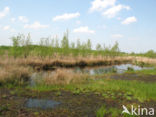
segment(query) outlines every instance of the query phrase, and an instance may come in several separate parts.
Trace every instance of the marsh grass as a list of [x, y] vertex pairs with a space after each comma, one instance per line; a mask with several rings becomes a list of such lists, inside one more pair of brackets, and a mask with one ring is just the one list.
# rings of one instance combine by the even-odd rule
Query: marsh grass
[[[145, 101], [156, 100], [156, 91], [155, 93], [156, 87], [156, 83], [148, 83], [137, 81], [133, 81], [115, 80], [102, 79], [100, 80], [95, 80], [84, 83], [78, 84], [60, 85], [45, 85], [39, 84], [32, 88], [32, 89], [40, 91], [55, 90], [67, 90], [73, 92], [73, 93], [79, 91], [79, 93], [88, 92], [100, 92], [98, 93], [103, 94], [103, 92], [108, 92], [106, 91], [115, 92], [124, 92], [127, 96], [127, 92], [129, 92], [132, 96], [130, 98], [137, 99], [141, 102]], [[125, 98], [129, 100], [129, 98], [130, 97], [125, 97]]]
[[50, 72], [45, 74], [47, 75], [44, 75], [40, 81], [37, 82], [40, 83], [41, 83], [45, 85], [67, 85], [73, 83], [81, 83], [85, 82], [89, 79], [89, 75], [87, 74], [75, 73], [71, 70], [65, 69], [58, 69], [54, 72], [52, 73]]
[[122, 111], [116, 108], [107, 108], [104, 104], [102, 107], [98, 109], [96, 113], [96, 117], [104, 117], [109, 115], [111, 117], [117, 117], [122, 116], [121, 113]]
[[1, 85], [5, 84], [4, 85], [7, 83], [8, 85], [8, 83], [17, 84], [25, 84], [29, 79], [31, 75], [31, 69], [29, 67], [21, 66], [11, 65], [6, 66], [0, 67], [0, 83]]
[[135, 71], [126, 71], [126, 73], [133, 73], [145, 75], [156, 75], [156, 68], [152, 68], [154, 69], [146, 69]]
[[107, 110], [105, 106], [102, 106], [101, 108], [97, 110], [96, 115], [96, 117], [103, 117], [107, 114]]

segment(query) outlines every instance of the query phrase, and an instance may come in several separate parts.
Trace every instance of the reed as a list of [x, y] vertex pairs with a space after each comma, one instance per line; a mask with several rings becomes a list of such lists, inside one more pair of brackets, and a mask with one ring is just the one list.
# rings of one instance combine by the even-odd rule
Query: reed
[[0, 84], [10, 83], [15, 84], [20, 84], [24, 83], [23, 84], [27, 81], [28, 81], [31, 75], [31, 69], [28, 67], [13, 65], [9, 65], [1, 67], [0, 68]]
[[47, 75], [42, 76], [42, 80], [38, 81], [39, 84], [50, 85], [59, 85], [57, 84], [61, 85], [65, 85], [73, 83], [81, 83], [87, 80], [88, 78], [89, 80], [89, 75], [85, 74], [77, 73], [72, 72], [71, 70], [63, 69], [57, 69], [54, 73], [50, 73], [52, 72], [45, 74]]

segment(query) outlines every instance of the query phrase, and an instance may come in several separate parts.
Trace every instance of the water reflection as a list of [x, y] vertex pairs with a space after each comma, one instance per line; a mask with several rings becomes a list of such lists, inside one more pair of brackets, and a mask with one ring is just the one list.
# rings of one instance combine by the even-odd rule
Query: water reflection
[[29, 108], [34, 108], [47, 109], [53, 108], [60, 104], [60, 102], [58, 102], [51, 100], [35, 99], [31, 99], [31, 98], [27, 100], [25, 104], [26, 107]]
[[[136, 71], [136, 70], [149, 69], [154, 69], [150, 67], [141, 67], [136, 65], [128, 64], [123, 64], [119, 65], [107, 66], [98, 67], [82, 68], [76, 67], [78, 68], [67, 69], [75, 73], [79, 73], [93, 75], [99, 75], [109, 73], [116, 73], [120, 74], [123, 73], [129, 69]], [[54, 75], [56, 71], [53, 71], [49, 72], [44, 72], [34, 73], [31, 78], [30, 81], [30, 86], [32, 86], [32, 87], [36, 85], [37, 83], [43, 81], [41, 80], [47, 76], [48, 75], [54, 76], [52, 75]]]
[[91, 75], [100, 74], [111, 73], [109, 72], [113, 73], [111, 72], [119, 73], [123, 73], [129, 69], [129, 68], [135, 70], [133, 71], [145, 69], [149, 69], [151, 68], [136, 66], [137, 65], [127, 64], [121, 64], [123, 65], [119, 65], [107, 66], [100, 67], [86, 68], [83, 69], [79, 68], [75, 68], [73, 71], [77, 73], [86, 73]]

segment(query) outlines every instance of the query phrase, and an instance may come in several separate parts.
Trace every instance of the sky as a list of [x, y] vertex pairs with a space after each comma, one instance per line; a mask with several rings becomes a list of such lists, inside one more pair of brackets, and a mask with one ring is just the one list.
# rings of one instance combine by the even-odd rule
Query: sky
[[145, 52], [152, 49], [156, 52], [156, 0], [0, 0], [0, 45], [11, 45], [11, 37], [21, 33], [26, 35], [26, 34], [30, 33], [34, 44], [38, 43], [42, 37], [54, 37], [57, 35], [60, 40], [61, 40], [64, 33], [68, 28], [69, 32], [69, 38], [70, 42], [76, 42], [78, 38], [81, 42], [86, 42], [89, 38], [92, 42], [93, 47], [95, 47], [97, 43], [104, 44], [107, 46], [112, 45], [117, 41], [118, 41], [121, 51], [130, 52]]

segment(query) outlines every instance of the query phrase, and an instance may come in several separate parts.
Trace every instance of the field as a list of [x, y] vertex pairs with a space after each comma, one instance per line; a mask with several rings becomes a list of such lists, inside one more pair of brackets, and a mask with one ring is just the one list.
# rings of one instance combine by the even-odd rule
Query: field
[[[68, 117], [129, 117], [129, 114], [122, 114], [123, 109], [122, 106], [125, 105], [129, 110], [131, 105], [133, 105], [137, 108], [139, 106], [143, 108], [156, 108], [156, 53], [152, 51], [148, 51], [147, 53], [126, 53], [120, 51], [117, 43], [111, 47], [102, 47], [99, 43], [96, 48], [97, 49], [92, 50], [90, 39], [85, 43], [78, 42], [69, 44], [67, 35], [66, 34], [60, 43], [57, 39], [42, 39], [39, 45], [33, 45], [30, 40], [30, 36], [25, 37], [22, 35], [18, 35], [17, 37], [13, 37], [13, 46], [1, 46], [0, 49], [0, 116], [13, 117], [61, 117], [67, 116]], [[142, 112], [146, 114], [146, 111]]]

